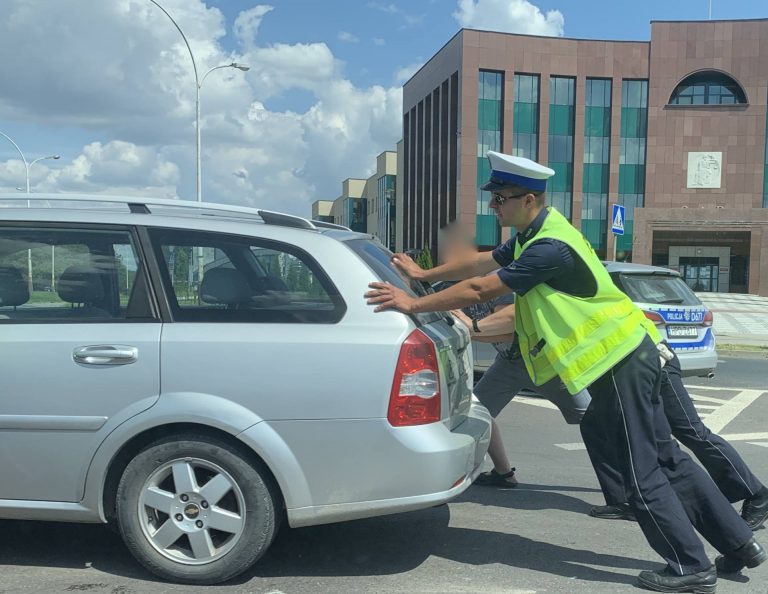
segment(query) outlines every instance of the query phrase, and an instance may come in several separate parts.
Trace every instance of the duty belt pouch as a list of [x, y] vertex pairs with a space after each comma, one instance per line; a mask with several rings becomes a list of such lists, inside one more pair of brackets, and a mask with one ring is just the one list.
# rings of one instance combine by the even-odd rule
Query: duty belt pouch
[[659, 343], [656, 345], [659, 353], [660, 365], [662, 369], [668, 361], [671, 361], [674, 357], [674, 353], [663, 343]]

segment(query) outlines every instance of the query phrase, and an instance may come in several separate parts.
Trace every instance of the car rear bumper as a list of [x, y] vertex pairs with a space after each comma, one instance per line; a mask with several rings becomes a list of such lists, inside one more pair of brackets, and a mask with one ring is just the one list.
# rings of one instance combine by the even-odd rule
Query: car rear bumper
[[693, 351], [687, 352], [683, 350], [675, 350], [680, 362], [683, 377], [695, 376], [706, 377], [713, 373], [717, 364], [717, 351], [713, 348], [700, 351]]
[[[364, 431], [367, 437], [355, 442], [338, 441], [338, 451], [330, 458], [324, 457], [327, 464], [331, 465], [323, 476], [316, 475], [316, 464], [302, 465], [312, 501], [310, 505], [293, 505], [286, 500], [286, 509], [289, 525], [296, 527], [350, 520], [416, 510], [444, 503], [457, 496], [469, 487], [481, 470], [490, 439], [491, 418], [487, 410], [473, 398], [467, 417], [461, 424], [451, 430], [444, 423], [402, 428], [368, 426]], [[383, 430], [396, 441], [383, 450], [375, 433]], [[304, 460], [307, 452], [302, 452], [296, 459]]]

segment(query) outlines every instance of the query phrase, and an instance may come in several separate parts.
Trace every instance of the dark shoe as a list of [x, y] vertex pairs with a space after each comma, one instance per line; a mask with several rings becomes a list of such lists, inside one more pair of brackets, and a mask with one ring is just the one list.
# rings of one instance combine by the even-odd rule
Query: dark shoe
[[753, 531], [759, 528], [768, 518], [768, 488], [765, 487], [755, 496], [744, 501], [741, 512], [742, 517], [749, 527]]
[[605, 519], [617, 519], [635, 521], [636, 519], [634, 514], [629, 505], [625, 503], [622, 504], [599, 506], [594, 507], [590, 510], [589, 515], [596, 518]]
[[653, 591], [664, 592], [704, 594], [712, 594], [716, 592], [717, 573], [715, 567], [711, 565], [709, 569], [698, 573], [680, 576], [673, 573], [669, 567], [659, 571], [642, 571], [638, 576], [638, 584], [642, 587]]
[[475, 479], [474, 484], [481, 486], [490, 486], [508, 488], [513, 488], [517, 486], [518, 482], [515, 477], [515, 468], [511, 468], [510, 472], [504, 473], [499, 473], [494, 469], [490, 471], [482, 473]]
[[729, 555], [722, 556], [718, 556], [714, 562], [718, 572], [723, 573], [738, 573], [743, 567], [752, 568], [756, 567], [768, 559], [768, 554], [757, 541], [753, 537], [744, 545]]

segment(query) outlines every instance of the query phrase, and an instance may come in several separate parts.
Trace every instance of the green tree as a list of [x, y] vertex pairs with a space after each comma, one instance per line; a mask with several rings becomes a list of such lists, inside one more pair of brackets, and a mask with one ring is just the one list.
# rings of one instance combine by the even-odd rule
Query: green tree
[[424, 269], [429, 269], [434, 266], [430, 250], [428, 246], [425, 246], [418, 254], [415, 260], [420, 267]]

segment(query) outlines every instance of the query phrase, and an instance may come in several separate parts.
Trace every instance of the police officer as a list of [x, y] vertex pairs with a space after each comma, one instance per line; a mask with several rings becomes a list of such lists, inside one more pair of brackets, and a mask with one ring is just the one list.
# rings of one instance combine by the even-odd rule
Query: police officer
[[[371, 283], [365, 297], [379, 311], [394, 309], [407, 313], [450, 310], [491, 299], [511, 291], [516, 291], [516, 329], [523, 359], [533, 382], [538, 386], [558, 376], [572, 395], [588, 386], [593, 399], [583, 420], [589, 424], [583, 434], [585, 441], [615, 450], [617, 466], [628, 492], [628, 501], [649, 544], [668, 564], [663, 571], [641, 571], [637, 582], [647, 589], [668, 592], [714, 591], [717, 574], [691, 524], [722, 554], [729, 568], [754, 567], [765, 561], [768, 556], [752, 536], [752, 532], [707, 475], [673, 441], [659, 398], [661, 367], [657, 345], [661, 338], [639, 309], [615, 285], [586, 240], [558, 211], [545, 205], [546, 181], [555, 171], [527, 159], [489, 151], [491, 178], [482, 188], [492, 192], [491, 206], [500, 224], [517, 228], [517, 236], [491, 252], [480, 253], [459, 263], [441, 265], [435, 272], [423, 271], [422, 280], [430, 280], [430, 276], [459, 279], [486, 273], [501, 265], [498, 274], [472, 278], [436, 294], [415, 298], [387, 283]], [[408, 261], [396, 254], [392, 264], [410, 268]]]
[[[743, 501], [741, 516], [752, 530], [758, 529], [768, 518], [768, 490], [753, 473], [732, 445], [722, 437], [711, 432], [701, 419], [682, 380], [679, 360], [676, 355], [663, 367], [660, 394], [665, 414], [670, 425], [672, 435], [691, 451], [710, 475], [717, 486], [731, 503]], [[620, 475], [607, 455], [612, 458], [612, 453], [604, 448], [589, 448], [588, 452], [596, 471], [607, 505], [594, 507], [590, 512], [593, 517], [609, 519], [635, 519], [626, 501], [626, 491]]]

